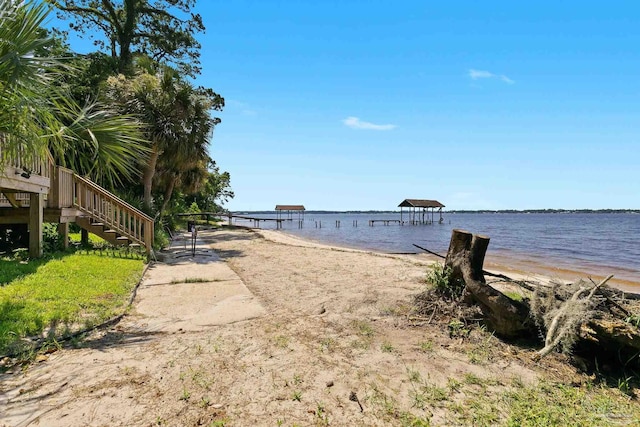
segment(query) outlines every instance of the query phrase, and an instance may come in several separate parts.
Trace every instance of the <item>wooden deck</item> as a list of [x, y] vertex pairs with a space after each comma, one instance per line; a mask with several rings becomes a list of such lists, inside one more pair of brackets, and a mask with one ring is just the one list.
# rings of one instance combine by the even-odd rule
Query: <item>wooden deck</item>
[[[35, 158], [26, 163], [23, 158], [15, 153], [5, 158], [4, 166], [0, 170], [0, 224], [29, 224], [29, 248], [30, 256], [37, 257], [42, 255], [42, 222], [58, 223], [65, 242], [68, 240], [68, 223], [74, 222], [84, 229], [100, 236], [114, 244], [127, 244], [144, 246], [148, 253], [152, 250], [154, 224], [153, 219], [93, 182], [78, 175], [69, 169], [54, 165], [51, 158], [41, 159]], [[0, 157], [3, 149], [0, 145]]]

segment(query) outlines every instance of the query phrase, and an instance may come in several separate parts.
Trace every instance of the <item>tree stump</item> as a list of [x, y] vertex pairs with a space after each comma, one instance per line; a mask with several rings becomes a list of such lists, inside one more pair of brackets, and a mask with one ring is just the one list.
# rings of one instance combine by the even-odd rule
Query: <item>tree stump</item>
[[466, 291], [472, 301], [478, 304], [486, 318], [487, 325], [498, 335], [512, 338], [535, 333], [535, 328], [529, 318], [529, 309], [525, 304], [512, 300], [486, 283], [483, 272], [483, 264], [490, 239], [486, 236], [473, 234], [463, 230], [453, 229], [451, 239], [445, 262], [445, 266], [451, 270], [450, 285], [454, 286], [457, 281], [464, 282]]

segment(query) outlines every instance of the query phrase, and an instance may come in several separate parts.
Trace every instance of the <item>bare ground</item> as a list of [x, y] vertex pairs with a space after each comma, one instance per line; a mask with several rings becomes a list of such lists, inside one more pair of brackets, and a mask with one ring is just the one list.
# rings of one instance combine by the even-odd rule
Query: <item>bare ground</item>
[[[532, 350], [507, 345], [486, 333], [472, 331], [468, 338], [451, 337], [448, 325], [409, 316], [412, 297], [422, 290], [427, 269], [432, 260], [425, 257], [385, 255], [316, 245], [276, 233], [223, 229], [203, 236], [220, 257], [185, 265], [179, 274], [166, 272], [172, 278], [141, 288], [131, 313], [117, 326], [42, 358], [40, 363], [0, 376], [0, 426], [183, 426], [216, 425], [249, 426], [303, 425], [368, 426], [407, 425], [416, 420], [429, 420], [432, 425], [474, 424], [473, 419], [442, 404], [442, 390], [448, 390], [446, 398], [464, 404], [480, 392], [495, 397], [515, 383], [531, 384], [542, 378], [581, 382], [585, 378], [554, 356], [537, 363], [531, 361]], [[186, 295], [198, 295], [205, 283], [213, 283], [208, 295], [190, 300]], [[162, 299], [158, 297], [159, 285], [171, 286]], [[208, 270], [212, 264], [232, 269], [236, 276], [223, 269]]]

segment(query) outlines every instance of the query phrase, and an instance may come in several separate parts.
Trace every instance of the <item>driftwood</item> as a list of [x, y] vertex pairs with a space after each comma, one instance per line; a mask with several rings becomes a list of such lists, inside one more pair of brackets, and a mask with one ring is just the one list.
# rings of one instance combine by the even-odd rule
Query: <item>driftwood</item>
[[[592, 286], [580, 281], [577, 285], [549, 287], [538, 284], [534, 287], [524, 286], [537, 290], [532, 304], [527, 298], [523, 302], [513, 300], [488, 284], [484, 276], [483, 263], [490, 239], [486, 236], [472, 234], [466, 231], [454, 229], [444, 265], [450, 269], [449, 284], [454, 286], [461, 281], [465, 287], [465, 302], [477, 304], [483, 313], [487, 326], [498, 335], [508, 338], [539, 336], [536, 322], [543, 328], [544, 346], [533, 358], [541, 358], [553, 351], [560, 344], [575, 344], [566, 337], [571, 334], [577, 345], [588, 349], [594, 357], [604, 355], [614, 358], [638, 361], [640, 350], [640, 329], [627, 320], [633, 312], [624, 293], [605, 286], [611, 276]], [[544, 310], [535, 304], [537, 298], [547, 298]], [[504, 275], [504, 279], [512, 280]]]
[[542, 358], [558, 347], [567, 334], [576, 333], [584, 319], [577, 317], [582, 313], [587, 312], [592, 304], [593, 298], [597, 290], [614, 276], [610, 275], [590, 290], [589, 294], [584, 297], [581, 296], [589, 289], [582, 287], [575, 291], [571, 298], [563, 303], [553, 314], [550, 320], [545, 339], [545, 346], [534, 355], [536, 359]]

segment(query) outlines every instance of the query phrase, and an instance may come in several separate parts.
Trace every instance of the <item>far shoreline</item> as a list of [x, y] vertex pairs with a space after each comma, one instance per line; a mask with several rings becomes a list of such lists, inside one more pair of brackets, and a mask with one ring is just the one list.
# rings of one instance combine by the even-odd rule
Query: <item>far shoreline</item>
[[[459, 210], [442, 210], [442, 214], [573, 214], [577, 213], [592, 214], [640, 214], [640, 209], [630, 208], [614, 209], [610, 208], [598, 209], [564, 209], [546, 208], [544, 209], [499, 209], [493, 210], [489, 209], [473, 210], [457, 209]], [[400, 214], [401, 210], [390, 210], [305, 210], [304, 215], [315, 214]], [[273, 214], [277, 211], [271, 210], [234, 210], [232, 214]]]

